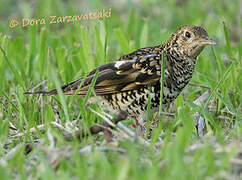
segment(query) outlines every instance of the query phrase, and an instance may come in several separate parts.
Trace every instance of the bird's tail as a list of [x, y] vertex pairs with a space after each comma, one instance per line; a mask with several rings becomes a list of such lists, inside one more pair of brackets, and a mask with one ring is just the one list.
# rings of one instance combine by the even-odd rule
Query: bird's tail
[[[78, 79], [77, 80], [65, 85], [61, 87], [62, 92], [67, 95], [71, 95], [71, 94], [75, 93], [75, 89], [76, 91], [83, 80], [83, 78], [80, 78]], [[27, 91], [29, 92], [24, 92], [24, 94], [38, 94], [49, 95], [49, 96], [53, 95], [57, 95], [57, 89], [52, 89], [54, 90], [46, 91], [39, 91], [31, 92]], [[70, 92], [72, 93], [67, 93]]]
[[28, 93], [28, 95], [31, 94], [37, 94], [50, 95], [56, 95], [57, 94], [57, 90], [55, 89], [48, 91], [40, 91], [30, 92], [28, 91], [23, 93], [27, 95]]

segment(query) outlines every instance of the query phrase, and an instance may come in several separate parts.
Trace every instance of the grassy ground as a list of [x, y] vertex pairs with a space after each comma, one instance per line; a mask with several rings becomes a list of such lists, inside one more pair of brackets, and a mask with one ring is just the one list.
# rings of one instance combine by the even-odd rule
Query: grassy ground
[[[94, 0], [89, 2], [46, 0], [36, 2], [28, 1], [18, 1], [17, 6], [13, 1], [1, 0], [0, 15], [0, 45], [2, 49], [0, 53], [0, 179], [36, 179], [70, 179], [210, 179], [227, 179], [238, 178], [241, 173], [241, 160], [235, 157], [242, 148], [241, 136], [242, 130], [241, 122], [242, 118], [242, 81], [241, 74], [242, 70], [241, 17], [242, 4], [239, 0], [229, 1], [221, 1], [211, 0], [198, 2], [191, 0], [163, 1], [154, 0], [128, 1], [115, 2]], [[143, 143], [133, 136], [129, 136], [116, 128], [113, 142], [107, 143], [102, 135], [88, 137], [79, 141], [75, 138], [71, 141], [66, 141], [60, 132], [53, 124], [54, 121], [69, 131], [79, 128], [87, 127], [104, 119], [85, 108], [87, 98], [67, 97], [60, 95], [56, 97], [36, 96], [26, 96], [22, 93], [27, 90], [41, 90], [52, 89], [85, 75], [96, 66], [117, 59], [124, 54], [141, 47], [157, 45], [167, 40], [172, 32], [179, 26], [187, 24], [203, 25], [210, 35], [218, 41], [218, 46], [206, 48], [199, 58], [192, 81], [197, 86], [188, 86], [176, 101], [173, 109], [174, 117], [170, 118], [163, 116], [159, 127], [154, 133], [149, 143]], [[111, 16], [106, 18], [82, 20], [72, 23], [63, 22], [58, 24], [50, 24], [50, 16], [71, 16], [104, 10], [111, 11]], [[197, 111], [206, 118], [207, 132], [201, 140], [197, 137], [193, 115]], [[210, 88], [210, 95], [207, 103], [201, 106], [195, 106], [192, 102], [208, 89], [199, 86], [199, 84]], [[21, 27], [22, 18], [45, 19], [46, 24]], [[12, 19], [16, 19], [20, 23], [15, 27], [8, 27]], [[96, 111], [102, 113], [99, 107], [91, 106]], [[156, 137], [161, 133], [162, 140]], [[130, 121], [124, 125], [129, 127]], [[208, 111], [204, 105], [208, 105]]]

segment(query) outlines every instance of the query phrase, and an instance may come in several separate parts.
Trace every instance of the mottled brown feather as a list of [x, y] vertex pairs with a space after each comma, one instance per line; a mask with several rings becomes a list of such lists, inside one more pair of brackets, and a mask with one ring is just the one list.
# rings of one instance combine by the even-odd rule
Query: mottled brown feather
[[[97, 79], [95, 84], [94, 89], [97, 95], [102, 95], [109, 94], [136, 89], [140, 87], [140, 85], [148, 85], [153, 83], [159, 80], [160, 76], [151, 72], [150, 69], [143, 68], [144, 65], [151, 64], [155, 64], [151, 62], [156, 60], [153, 57], [157, 55], [150, 55], [146, 56], [142, 56], [135, 60], [127, 60], [122, 64], [118, 67], [115, 67], [115, 63], [110, 63], [99, 67], [92, 71], [86, 78], [82, 86], [79, 90], [78, 95], [85, 95], [90, 87], [93, 78], [95, 74], [99, 70]], [[62, 87], [63, 93], [66, 95], [73, 95], [80, 85], [83, 79], [78, 80], [73, 82], [69, 84]], [[139, 60], [142, 59], [142, 61]], [[157, 62], [154, 63], [157, 64]]]

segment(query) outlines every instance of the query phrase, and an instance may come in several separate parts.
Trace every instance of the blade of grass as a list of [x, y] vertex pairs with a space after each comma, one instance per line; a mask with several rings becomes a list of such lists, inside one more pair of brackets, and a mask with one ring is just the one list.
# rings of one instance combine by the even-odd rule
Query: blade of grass
[[226, 47], [227, 53], [228, 53], [230, 58], [233, 59], [232, 50], [231, 51], [231, 46], [229, 38], [229, 36], [228, 32], [227, 27], [224, 21], [223, 22], [223, 29], [226, 42]]
[[[231, 47], [229, 35], [227, 27], [225, 23], [226, 22], [223, 22], [223, 26], [224, 34], [226, 42], [226, 49], [230, 59], [232, 62], [235, 61], [236, 61], [236, 59]], [[236, 88], [235, 89], [236, 83], [235, 84], [236, 80], [236, 76], [235, 69], [236, 68], [232, 69], [232, 73], [231, 75], [232, 81], [232, 85], [234, 91]], [[237, 62], [238, 64], [239, 62], [239, 58]]]
[[128, 53], [132, 50], [131, 49], [129, 45], [128, 41], [123, 32], [120, 28], [118, 28], [113, 31], [115, 32], [119, 42], [119, 44], [123, 52], [124, 53]]
[[95, 96], [95, 94], [94, 87], [97, 79], [98, 77], [98, 72], [97, 70], [93, 78], [90, 86], [86, 95], [82, 104], [82, 108], [78, 116], [79, 119], [81, 117], [81, 113], [84, 112], [85, 112], [85, 106], [92, 92], [94, 93]]
[[91, 43], [90, 43], [91, 41], [88, 34], [87, 28], [83, 26], [82, 28], [81, 26], [81, 39], [83, 52], [84, 58], [85, 61], [88, 62], [89, 67], [93, 68], [95, 67], [95, 63], [92, 53], [91, 47]]
[[86, 77], [85, 77], [80, 84], [72, 97], [69, 104], [68, 103], [68, 107], [69, 109], [72, 105], [74, 101], [78, 95], [78, 93], [79, 91], [86, 79]]
[[[18, 106], [17, 106], [13, 103], [11, 99], [5, 92], [0, 89], [1, 94], [7, 99], [8, 103], [10, 103], [14, 109], [18, 112], [19, 112]], [[0, 101], [0, 103], [4, 104], [3, 103], [3, 102]]]
[[213, 46], [211, 46], [212, 52], [217, 64], [218, 68], [218, 78], [219, 80], [222, 74], [222, 66], [221, 61], [219, 61], [216, 54]]
[[22, 132], [24, 131], [23, 124], [29, 125], [28, 124], [27, 119], [25, 113], [24, 108], [21, 102], [23, 102], [23, 90], [20, 86], [20, 88], [18, 88], [18, 92], [15, 95], [16, 100], [19, 108], [17, 109], [19, 109], [18, 114], [19, 121], [18, 126], [19, 124], [19, 130], [20, 128]]
[[65, 100], [64, 95], [62, 91], [60, 83], [58, 77], [57, 79], [56, 71], [52, 70], [51, 72], [52, 78], [56, 87], [58, 93], [59, 99], [60, 97], [60, 102], [62, 106], [64, 111], [65, 119], [67, 122], [70, 121], [69, 116], [67, 105]]
[[84, 104], [86, 104], [92, 92], [95, 94], [94, 88], [96, 81], [98, 77], [99, 71], [96, 71], [96, 72], [93, 78], [90, 86], [86, 95], [84, 99]]
[[212, 95], [213, 97], [215, 93], [218, 88], [225, 80], [228, 76], [234, 64], [234, 62], [231, 64], [230, 65], [225, 72], [221, 78], [217, 83], [215, 87], [213, 88], [209, 97], [208, 98], [208, 99], [204, 105], [203, 108], [204, 109], [206, 108], [212, 97]]
[[150, 112], [151, 108], [151, 96], [150, 89], [149, 87], [148, 101], [147, 106], [146, 119], [147, 117], [146, 122], [146, 128], [147, 130], [146, 133], [147, 138], [150, 132], [149, 129], [150, 131], [151, 117], [151, 110]]
[[81, 116], [82, 114], [82, 121], [84, 126], [84, 130], [85, 128], [89, 134], [90, 132], [88, 130], [88, 124], [90, 124], [89, 119], [87, 119], [87, 114], [86, 105], [88, 100], [91, 95], [92, 91], [93, 92], [95, 97], [95, 92], [94, 88], [96, 81], [98, 77], [98, 73], [99, 73], [97, 70], [92, 80], [91, 84], [85, 97], [81, 104], [80, 110], [80, 114], [79, 112], [77, 119], [79, 119]]
[[216, 92], [217, 97], [221, 100], [226, 107], [233, 113], [234, 113], [235, 116], [236, 114], [236, 113], [235, 109], [233, 105], [228, 98], [222, 96], [220, 93]]
[[164, 54], [162, 51], [161, 58], [161, 72], [160, 87], [160, 101], [159, 108], [159, 112], [158, 116], [160, 117], [163, 109], [163, 102], [164, 86], [164, 77], [165, 65], [165, 61], [164, 63], [165, 59]]
[[145, 20], [145, 22], [142, 29], [140, 37], [140, 47], [144, 47], [147, 46], [148, 34], [148, 24]]
[[65, 100], [64, 95], [62, 91], [60, 82], [57, 76], [58, 72], [57, 69], [50, 59], [50, 53], [54, 54], [53, 53], [53, 50], [50, 48], [48, 48], [47, 55], [47, 61], [52, 68], [50, 70], [51, 79], [54, 81], [55, 86], [57, 90], [57, 93], [60, 99], [60, 102], [63, 108], [64, 112], [65, 119], [68, 123], [70, 121], [70, 117], [69, 116], [67, 104]]
[[40, 34], [39, 46], [38, 57], [38, 63], [37, 61], [38, 65], [39, 71], [40, 76], [43, 76], [44, 75], [44, 71], [46, 68], [45, 69], [46, 59], [47, 59], [46, 56], [47, 48], [46, 44], [47, 38], [47, 32], [46, 28], [42, 28]]
[[22, 87], [25, 87], [23, 80], [21, 78], [20, 72], [14, 67], [12, 63], [11, 64], [8, 58], [4, 49], [0, 46], [0, 49], [4, 57], [4, 58], [6, 61], [9, 67], [11, 72], [14, 74], [15, 78], [17, 78], [18, 82], [20, 83]]
[[96, 55], [98, 60], [101, 61], [105, 61], [105, 53], [103, 43], [101, 39], [99, 30], [96, 26], [95, 31], [95, 35], [96, 49], [97, 55]]
[[32, 75], [33, 72], [33, 68], [34, 70], [33, 65], [34, 58], [36, 55], [36, 51], [37, 47], [36, 49], [37, 33], [37, 28], [38, 27], [34, 26], [30, 29], [30, 32], [29, 36], [30, 42], [29, 57], [27, 67], [27, 71], [28, 75], [26, 76], [30, 77], [34, 77], [32, 76], [33, 74]]

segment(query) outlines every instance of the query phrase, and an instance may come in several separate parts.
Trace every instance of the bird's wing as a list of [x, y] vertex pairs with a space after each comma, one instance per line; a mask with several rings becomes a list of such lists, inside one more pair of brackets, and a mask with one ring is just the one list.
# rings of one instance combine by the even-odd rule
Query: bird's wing
[[119, 60], [125, 60], [132, 59], [138, 56], [138, 57], [141, 56], [145, 56], [151, 54], [155, 54], [162, 50], [163, 49], [159, 46], [152, 46], [154, 47], [149, 47], [141, 48], [130, 53], [125, 55], [121, 56]]
[[[124, 60], [110, 63], [102, 65], [95, 69], [87, 76], [85, 80], [82, 78], [75, 81], [62, 87], [63, 93], [66, 95], [71, 95], [75, 93], [77, 89], [79, 89], [77, 94], [80, 95], [85, 95], [87, 92], [95, 75], [96, 71], [98, 71], [98, 76], [94, 85], [94, 89], [97, 95], [102, 95], [120, 92], [124, 91], [137, 89], [142, 86], [151, 84], [157, 81], [159, 82], [161, 69], [160, 68], [160, 64], [161, 54], [151, 54], [148, 55], [136, 57], [130, 60]], [[83, 85], [79, 88], [80, 84]]]

